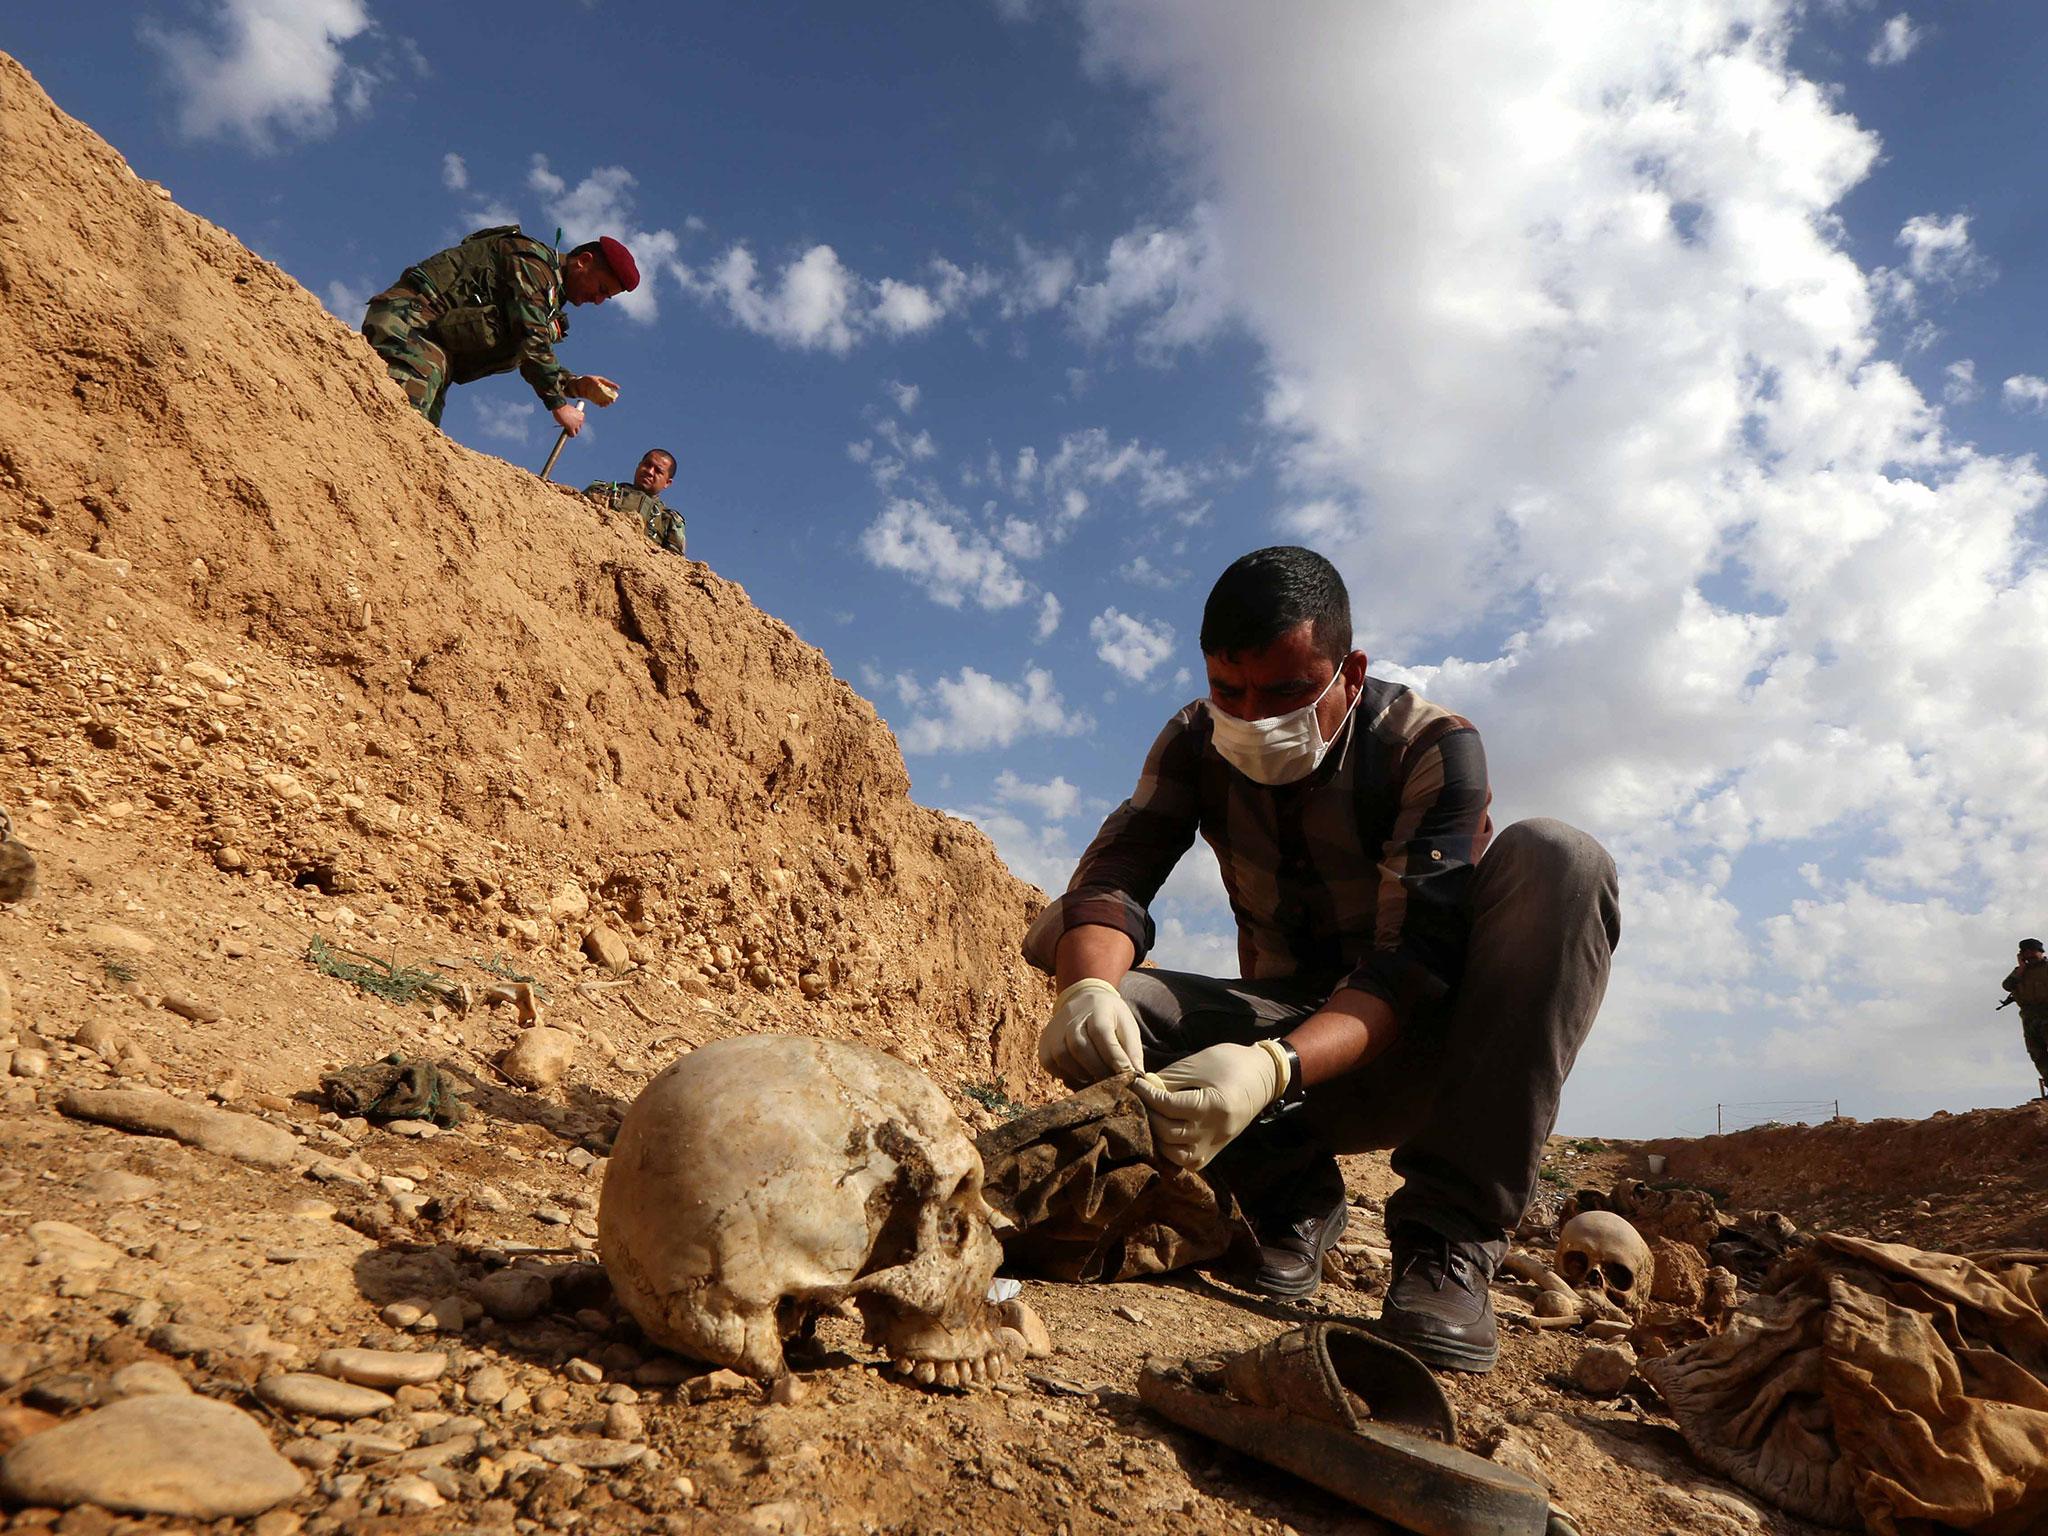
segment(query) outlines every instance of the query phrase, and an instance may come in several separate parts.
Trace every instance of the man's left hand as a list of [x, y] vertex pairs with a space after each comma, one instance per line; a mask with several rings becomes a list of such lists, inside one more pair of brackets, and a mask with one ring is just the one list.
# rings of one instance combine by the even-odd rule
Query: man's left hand
[[1162, 1155], [1179, 1166], [1193, 1170], [1203, 1168], [1281, 1094], [1287, 1084], [1289, 1065], [1277, 1042], [1265, 1040], [1251, 1045], [1219, 1044], [1194, 1053], [1155, 1072], [1134, 1079], [1133, 1090], [1149, 1111], [1155, 1141]]
[[608, 378], [598, 375], [584, 375], [576, 377], [570, 392], [601, 407], [605, 407], [615, 402], [620, 393], [619, 385]]

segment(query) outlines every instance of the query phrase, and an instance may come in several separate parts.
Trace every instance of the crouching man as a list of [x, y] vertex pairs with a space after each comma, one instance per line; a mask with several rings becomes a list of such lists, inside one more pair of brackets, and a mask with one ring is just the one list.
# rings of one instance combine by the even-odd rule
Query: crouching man
[[[1333, 565], [1308, 549], [1276, 546], [1241, 557], [1209, 594], [1200, 633], [1210, 693], [1173, 716], [1152, 746], [1132, 797], [1107, 818], [1067, 888], [1031, 925], [1024, 952], [1061, 987], [1038, 1047], [1043, 1064], [1074, 1087], [1132, 1069], [1165, 1156], [1211, 1175], [1237, 1195], [1261, 1243], [1252, 1288], [1285, 1298], [1310, 1295], [1345, 1221], [1346, 1193], [1333, 1155], [1389, 1147], [1403, 1185], [1386, 1207], [1394, 1270], [1379, 1330], [1436, 1367], [1486, 1372], [1499, 1351], [1488, 1282], [1529, 1199], [1566, 1076], [1601, 1003], [1620, 926], [1615, 865], [1593, 838], [1556, 820], [1525, 820], [1492, 835], [1485, 756], [1474, 726], [1401, 685], [1367, 676], [1368, 656], [1353, 648], [1348, 592]], [[1199, 832], [1214, 849], [1237, 921], [1241, 980], [1134, 967], [1154, 941], [1148, 904]]]

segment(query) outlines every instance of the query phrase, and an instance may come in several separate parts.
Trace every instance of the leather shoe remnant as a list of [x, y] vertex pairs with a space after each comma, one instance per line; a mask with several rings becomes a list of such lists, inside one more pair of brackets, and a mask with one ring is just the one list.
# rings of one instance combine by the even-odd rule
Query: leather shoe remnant
[[1502, 1245], [1456, 1242], [1421, 1226], [1403, 1225], [1392, 1234], [1393, 1278], [1376, 1330], [1381, 1337], [1401, 1345], [1433, 1367], [1481, 1373], [1491, 1370], [1498, 1357], [1498, 1333], [1489, 1284]]
[[1248, 1281], [1252, 1289], [1274, 1297], [1303, 1298], [1313, 1294], [1321, 1282], [1323, 1257], [1346, 1230], [1348, 1205], [1341, 1195], [1330, 1209], [1281, 1221], [1255, 1215], [1251, 1220], [1260, 1240], [1256, 1265]]

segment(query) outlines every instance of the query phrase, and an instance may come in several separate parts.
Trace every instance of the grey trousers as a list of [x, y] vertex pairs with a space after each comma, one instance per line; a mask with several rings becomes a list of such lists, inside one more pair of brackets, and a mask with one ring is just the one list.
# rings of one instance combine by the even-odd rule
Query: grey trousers
[[[1470, 926], [1463, 972], [1447, 997], [1404, 1022], [1398, 1041], [1377, 1059], [1345, 1077], [1312, 1086], [1300, 1108], [1247, 1130], [1212, 1167], [1241, 1193], [1277, 1177], [1298, 1190], [1335, 1188], [1333, 1154], [1390, 1148], [1402, 1187], [1387, 1206], [1387, 1227], [1415, 1221], [1455, 1241], [1491, 1243], [1513, 1229], [1527, 1206], [1567, 1074], [1601, 1004], [1620, 930], [1617, 874], [1612, 859], [1593, 837], [1556, 820], [1534, 819], [1510, 825], [1496, 836], [1475, 870], [1466, 910]], [[1133, 969], [1119, 988], [1139, 1020], [1150, 1069], [1211, 1045], [1284, 1035], [1325, 1003], [1342, 976], [1289, 977], [1263, 981], [1222, 980], [1156, 969]]]

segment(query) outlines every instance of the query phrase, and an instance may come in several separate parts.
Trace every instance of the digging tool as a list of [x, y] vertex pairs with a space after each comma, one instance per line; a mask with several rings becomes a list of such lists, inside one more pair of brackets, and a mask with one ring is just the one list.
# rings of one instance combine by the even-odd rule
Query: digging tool
[[[607, 406], [615, 402], [618, 397], [618, 391], [616, 387], [592, 378], [586, 378], [581, 381], [587, 388], [583, 397], [601, 406]], [[571, 434], [568, 428], [562, 428], [540, 472], [540, 478], [547, 480], [561, 451]]]

